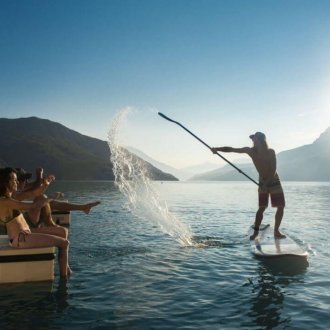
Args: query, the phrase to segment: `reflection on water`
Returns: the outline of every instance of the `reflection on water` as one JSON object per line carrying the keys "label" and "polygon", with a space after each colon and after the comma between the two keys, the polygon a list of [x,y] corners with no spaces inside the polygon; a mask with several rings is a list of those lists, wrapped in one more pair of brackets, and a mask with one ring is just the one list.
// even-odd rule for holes
{"label": "reflection on water", "polygon": [[69,306],[67,301],[68,293],[67,281],[60,280],[57,285],[50,281],[0,285],[0,308],[2,316],[0,320],[0,329],[8,330],[13,329],[53,329],[52,324],[57,312],[63,312]]}
{"label": "reflection on water", "polygon": [[283,257],[269,259],[265,259],[261,261],[264,267],[273,275],[277,275],[292,276],[299,275],[305,273],[309,264],[307,259],[303,257],[287,256]]}
{"label": "reflection on water", "polygon": [[243,322],[241,326],[256,326],[265,329],[272,329],[281,325],[281,328],[289,327],[291,323],[291,317],[283,315],[284,304],[286,297],[286,291],[289,285],[298,283],[303,284],[304,282],[304,274],[308,266],[308,261],[304,258],[286,257],[284,258],[276,258],[260,260],[260,264],[258,268],[258,278],[254,281],[250,280],[250,284],[252,285],[251,298],[251,309],[247,314],[249,317],[249,322]]}

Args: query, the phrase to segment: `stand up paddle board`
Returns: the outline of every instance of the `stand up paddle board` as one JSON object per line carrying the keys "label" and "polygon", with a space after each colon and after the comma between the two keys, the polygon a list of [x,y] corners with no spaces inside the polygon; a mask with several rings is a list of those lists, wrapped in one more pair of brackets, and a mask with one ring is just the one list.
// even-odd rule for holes
{"label": "stand up paddle board", "polygon": [[[260,227],[259,234],[254,240],[250,240],[251,249],[253,254],[258,257],[270,258],[275,257],[281,257],[290,256],[307,258],[308,254],[306,250],[305,250],[300,246],[292,239],[286,235],[286,238],[278,239],[274,237],[274,228],[268,224]],[[249,231],[249,237],[253,234],[254,230],[252,225]]]}

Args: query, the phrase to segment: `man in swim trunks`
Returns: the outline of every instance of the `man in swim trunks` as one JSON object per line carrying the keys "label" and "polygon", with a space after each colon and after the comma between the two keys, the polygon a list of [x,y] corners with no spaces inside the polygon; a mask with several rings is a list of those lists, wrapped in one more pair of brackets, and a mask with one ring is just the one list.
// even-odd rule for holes
{"label": "man in swim trunks", "polygon": [[220,147],[212,148],[213,153],[219,152],[226,152],[245,153],[250,156],[259,175],[259,187],[258,192],[259,208],[256,214],[254,226],[254,233],[250,237],[251,240],[255,239],[258,235],[260,225],[263,219],[263,214],[268,205],[268,201],[270,196],[272,207],[276,207],[274,234],[275,238],[286,238],[279,230],[280,225],[283,217],[285,204],[285,200],[283,191],[279,177],[276,170],[276,155],[274,150],[269,148],[267,143],[265,133],[257,132],[249,136],[253,143],[253,147],[234,148],[230,147]]}

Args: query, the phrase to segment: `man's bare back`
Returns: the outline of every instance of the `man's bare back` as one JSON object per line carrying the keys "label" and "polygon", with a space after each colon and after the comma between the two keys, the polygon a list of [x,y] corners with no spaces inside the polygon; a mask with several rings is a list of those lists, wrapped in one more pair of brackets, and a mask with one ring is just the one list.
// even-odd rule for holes
{"label": "man's bare back", "polygon": [[261,149],[257,150],[256,148],[250,148],[251,150],[250,154],[249,154],[259,174],[260,178],[264,181],[271,181],[274,179],[276,172],[276,160],[275,151],[272,149]]}

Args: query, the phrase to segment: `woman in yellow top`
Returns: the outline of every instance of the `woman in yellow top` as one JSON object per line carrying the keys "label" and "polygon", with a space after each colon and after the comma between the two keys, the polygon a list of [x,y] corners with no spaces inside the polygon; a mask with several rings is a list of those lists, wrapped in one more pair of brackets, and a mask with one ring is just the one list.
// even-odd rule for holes
{"label": "woman in yellow top", "polygon": [[63,227],[30,228],[27,223],[21,211],[27,211],[33,209],[39,210],[52,200],[48,198],[44,198],[32,203],[30,202],[23,202],[15,200],[12,196],[13,193],[17,191],[17,179],[16,170],[8,167],[0,169],[0,225],[8,234],[10,247],[19,248],[31,248],[50,247],[54,246],[58,248],[58,259],[60,276],[65,278],[72,273],[68,264],[68,259],[69,241],[66,239],[67,235]]}

